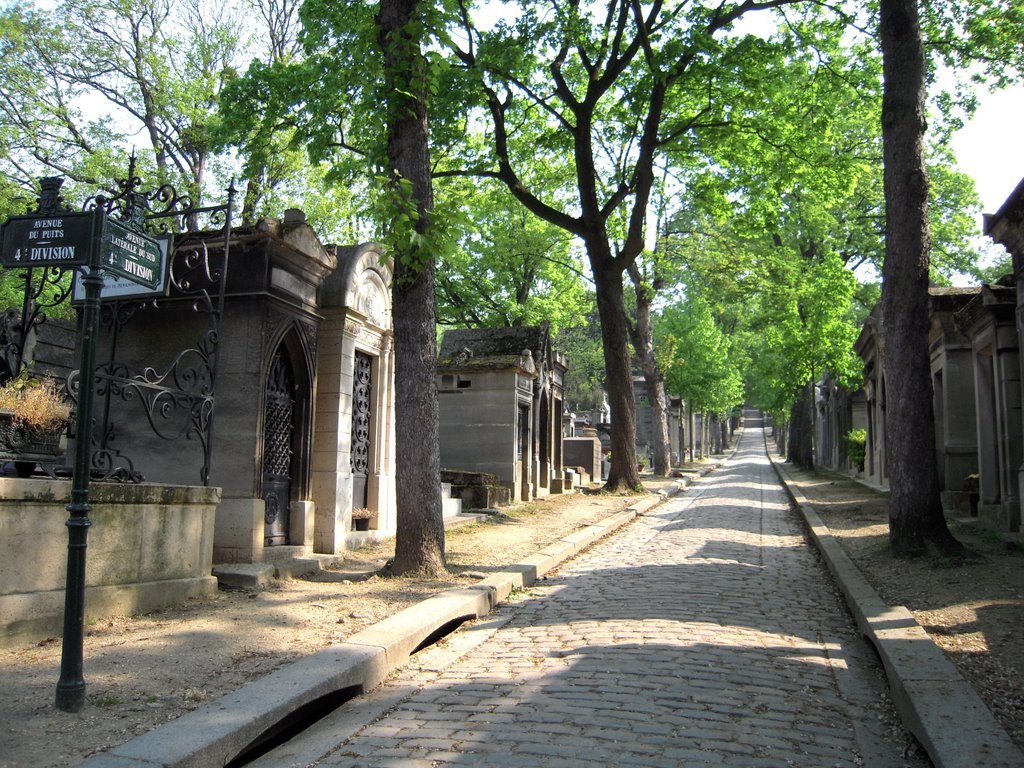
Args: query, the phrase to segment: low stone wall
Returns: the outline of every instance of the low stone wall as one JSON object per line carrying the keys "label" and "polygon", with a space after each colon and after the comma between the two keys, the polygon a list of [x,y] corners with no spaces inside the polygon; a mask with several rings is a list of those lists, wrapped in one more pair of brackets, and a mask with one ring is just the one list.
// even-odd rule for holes
{"label": "low stone wall", "polygon": [[[111,615],[142,613],[192,597],[214,594],[218,583],[211,574],[215,511],[221,495],[220,488],[102,483],[90,485],[91,523],[88,534],[85,613],[87,621]],[[1,478],[0,483],[0,648],[62,633],[68,538],[66,524],[71,483],[57,480]]]}

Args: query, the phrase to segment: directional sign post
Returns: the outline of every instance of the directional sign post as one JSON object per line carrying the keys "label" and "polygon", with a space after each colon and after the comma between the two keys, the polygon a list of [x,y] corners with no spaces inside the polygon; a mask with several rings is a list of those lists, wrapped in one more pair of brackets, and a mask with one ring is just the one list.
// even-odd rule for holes
{"label": "directional sign post", "polygon": [[75,452],[70,503],[67,507],[68,548],[60,676],[56,688],[55,703],[58,709],[67,712],[80,712],[85,702],[85,684],[83,674],[84,629],[87,535],[90,524],[90,472],[94,375],[99,317],[99,299],[102,283],[100,268],[101,238],[105,216],[101,197],[95,210],[87,215],[95,222],[90,230],[92,236],[83,250],[88,257],[84,281],[86,298],[82,314],[79,344],[78,399],[76,410]]}
{"label": "directional sign post", "polygon": [[[92,212],[70,213],[61,206],[59,192],[62,178],[41,179],[42,192],[38,212],[32,215],[9,217],[0,227],[0,264],[8,268],[83,268],[82,280],[85,296],[82,308],[79,344],[78,393],[76,412],[75,452],[70,503],[67,507],[68,549],[60,678],[57,683],[55,702],[59,710],[78,713],[84,705],[83,651],[87,536],[90,525],[90,485],[95,364],[100,306],[104,270],[150,289],[160,284],[163,274],[164,254],[158,241],[123,222],[110,219],[104,198],[97,198]],[[138,212],[129,207],[129,214]]]}
{"label": "directional sign post", "polygon": [[157,240],[133,229],[114,219],[107,218],[104,224],[103,243],[103,263],[104,269],[148,288],[154,288],[160,283],[163,264],[163,252]]}

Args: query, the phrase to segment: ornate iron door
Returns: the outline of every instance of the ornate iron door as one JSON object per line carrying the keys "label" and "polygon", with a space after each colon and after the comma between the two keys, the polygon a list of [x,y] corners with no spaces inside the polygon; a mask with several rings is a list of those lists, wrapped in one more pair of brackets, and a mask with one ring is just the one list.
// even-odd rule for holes
{"label": "ornate iron door", "polygon": [[288,539],[291,486],[291,464],[294,427],[294,375],[288,360],[282,349],[278,349],[273,358],[267,380],[264,426],[263,497],[265,504],[265,546],[286,544]]}
{"label": "ornate iron door", "polygon": [[517,448],[520,471],[520,500],[530,501],[530,438],[531,434],[530,425],[530,414],[529,407],[525,405],[518,405],[518,433]]}
{"label": "ornate iron door", "polygon": [[351,467],[353,479],[353,508],[365,508],[367,504],[367,482],[371,442],[370,426],[371,422],[372,356],[356,351],[354,365],[352,411],[351,452]]}

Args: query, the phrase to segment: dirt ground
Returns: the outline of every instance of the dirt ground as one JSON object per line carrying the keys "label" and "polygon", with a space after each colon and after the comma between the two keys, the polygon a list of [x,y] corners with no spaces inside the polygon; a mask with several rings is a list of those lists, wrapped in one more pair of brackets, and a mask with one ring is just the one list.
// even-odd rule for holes
{"label": "dirt ground", "polygon": [[[0,653],[0,768],[73,765],[222,695],[298,657],[329,645],[435,592],[468,583],[532,553],[564,534],[603,519],[637,497],[588,494],[556,497],[506,510],[489,522],[448,531],[447,554],[452,576],[443,580],[372,577],[358,582],[347,577],[354,570],[380,568],[392,553],[388,543],[353,553],[339,568],[258,591],[221,591],[213,598],[143,616],[112,618],[88,626],[85,640],[86,706],[80,714],[59,713],[52,704],[59,671],[60,641],[55,638]],[[1016,667],[1024,656],[1024,553],[1016,546],[970,526],[956,525],[955,532],[978,556],[964,564],[891,560],[886,549],[885,499],[862,485],[838,477],[803,474],[798,477],[801,488],[887,602],[906,605],[941,647],[946,650],[1020,746],[1024,747],[1024,687]],[[671,484],[661,481],[646,484],[653,489]]]}
{"label": "dirt ground", "polygon": [[798,486],[881,597],[891,605],[904,605],[969,681],[1018,746],[1024,749],[1024,628],[1024,549],[1020,535],[998,533],[980,528],[970,520],[948,520],[951,531],[968,549],[968,556],[960,561],[945,559],[893,559],[888,550],[887,497],[847,478],[831,474],[790,471]]}

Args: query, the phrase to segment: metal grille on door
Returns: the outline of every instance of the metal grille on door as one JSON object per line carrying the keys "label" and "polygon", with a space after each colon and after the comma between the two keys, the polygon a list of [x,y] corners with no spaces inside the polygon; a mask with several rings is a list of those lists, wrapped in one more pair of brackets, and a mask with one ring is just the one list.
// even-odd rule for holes
{"label": "metal grille on door", "polygon": [[290,481],[294,419],[294,378],[291,366],[284,351],[280,349],[274,354],[267,380],[264,426],[263,495],[265,505],[265,545],[269,546],[287,543],[290,505]]}
{"label": "metal grille on door", "polygon": [[353,478],[353,508],[365,508],[367,504],[367,479],[369,471],[369,462],[371,443],[371,431],[372,356],[356,351],[355,357],[352,407],[353,411],[351,441],[351,466]]}

